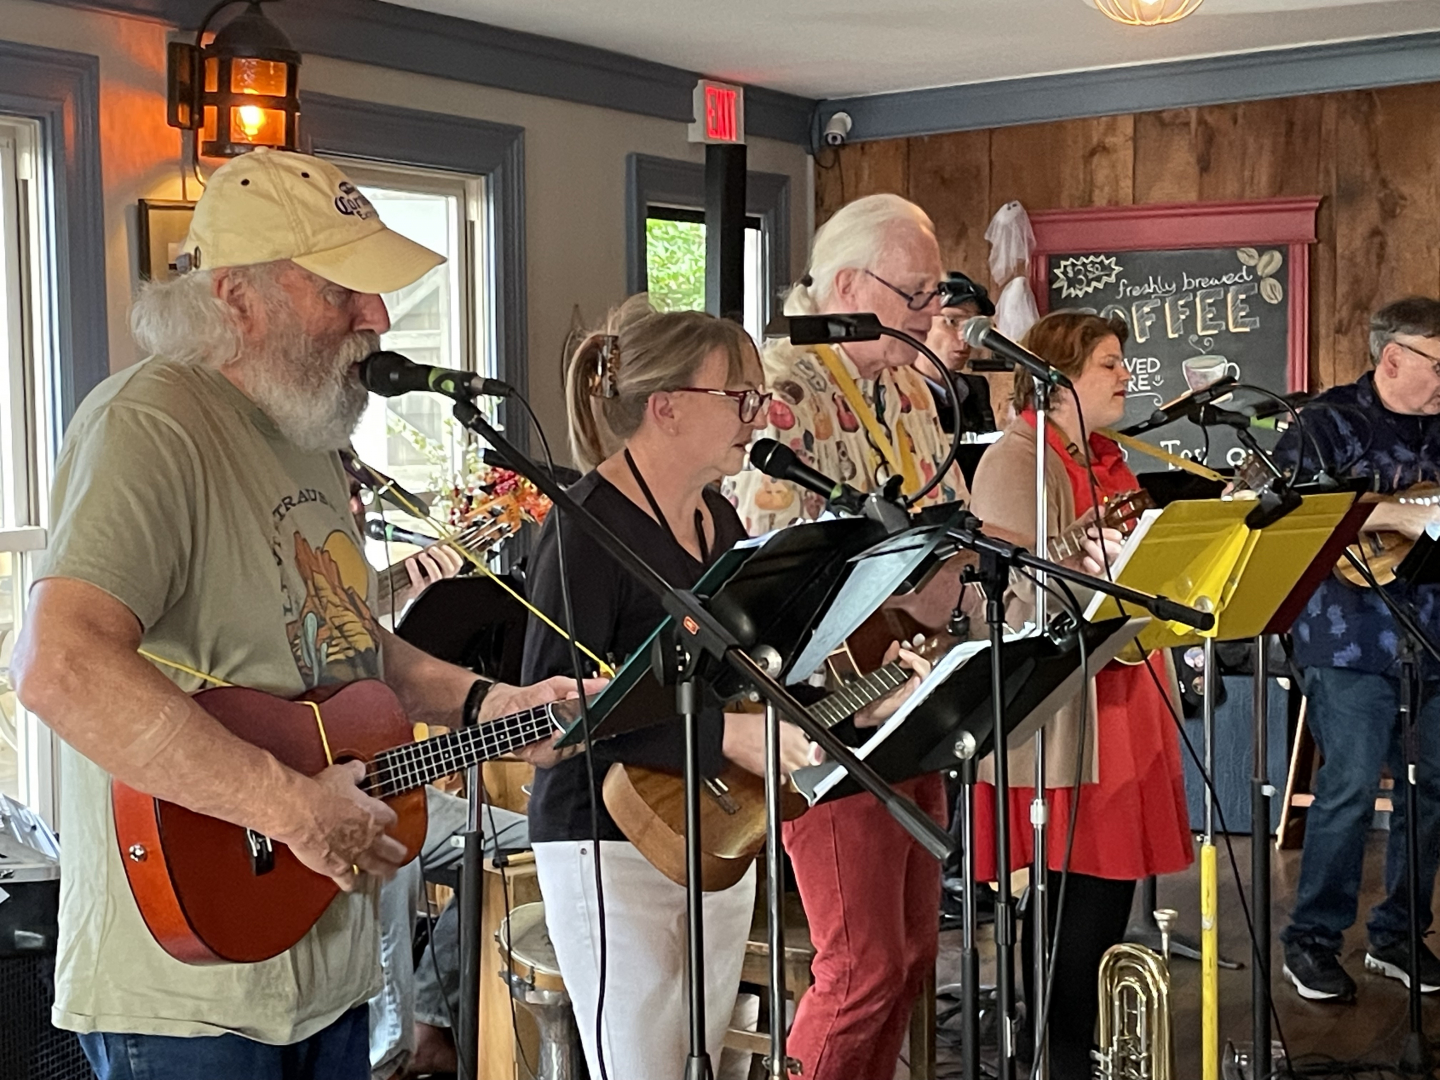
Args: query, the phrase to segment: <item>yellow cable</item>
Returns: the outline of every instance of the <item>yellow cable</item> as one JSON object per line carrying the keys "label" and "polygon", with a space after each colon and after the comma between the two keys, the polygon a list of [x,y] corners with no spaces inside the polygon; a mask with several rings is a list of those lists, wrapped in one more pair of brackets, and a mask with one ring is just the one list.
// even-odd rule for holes
{"label": "yellow cable", "polygon": [[[568,633],[491,570],[482,559],[463,545],[452,542],[461,534],[444,522],[418,507],[396,488],[391,487],[390,495],[403,504],[414,517],[430,522],[440,534],[439,540],[447,542],[473,564],[480,573],[489,578],[526,609],[566,640],[572,640]],[[578,649],[595,662],[602,676],[606,678],[613,678],[616,670],[583,644],[576,641]]]}
{"label": "yellow cable", "polygon": [[200,671],[181,663],[170,660],[153,653],[144,648],[140,648],[136,651],[143,657],[159,665],[174,669],[208,683],[222,687],[230,687],[234,685],[216,677]]}

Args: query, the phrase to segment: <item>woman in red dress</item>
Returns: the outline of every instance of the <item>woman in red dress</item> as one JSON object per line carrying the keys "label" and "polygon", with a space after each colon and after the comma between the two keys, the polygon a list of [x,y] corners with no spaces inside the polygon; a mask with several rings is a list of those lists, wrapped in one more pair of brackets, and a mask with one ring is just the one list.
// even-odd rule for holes
{"label": "woman in red dress", "polygon": [[[1174,677],[1160,652],[1143,665],[1110,664],[1095,677],[1085,720],[1083,781],[1076,812],[1074,786],[1080,754],[1081,712],[1078,701],[1047,722],[1045,787],[1050,808],[1047,896],[1052,930],[1072,818],[1074,825],[1061,944],[1056,951],[1048,1035],[1053,1080],[1089,1080],[1098,1003],[1097,970],[1103,952],[1123,939],[1137,879],[1178,871],[1193,859],[1177,730],[1165,694],[1173,694]],[[1025,346],[1067,374],[1076,389],[1055,391],[1047,429],[1048,530],[1051,536],[1094,514],[1092,489],[1102,501],[1139,486],[1114,441],[1092,432],[1117,422],[1124,414],[1128,375],[1123,353],[1126,324],[1078,311],[1057,311],[1040,320],[1025,337]],[[1015,386],[1016,420],[981,459],[972,488],[972,509],[983,521],[1009,535],[1034,538],[1035,414],[1030,376],[1017,370]],[[1031,864],[1033,786],[1015,786],[1009,791],[1010,871]],[[994,790],[982,783],[976,792],[977,872],[981,880],[994,880]],[[1034,785],[1033,755],[1028,747],[1009,752],[1009,775],[1013,784]],[[1016,624],[1030,609],[1034,591],[1018,589],[1009,620]],[[1099,535],[1078,560],[1074,565],[1096,573]],[[1118,536],[1107,532],[1105,540],[1113,558]],[[1090,439],[1082,440],[1079,420],[1082,413]]]}

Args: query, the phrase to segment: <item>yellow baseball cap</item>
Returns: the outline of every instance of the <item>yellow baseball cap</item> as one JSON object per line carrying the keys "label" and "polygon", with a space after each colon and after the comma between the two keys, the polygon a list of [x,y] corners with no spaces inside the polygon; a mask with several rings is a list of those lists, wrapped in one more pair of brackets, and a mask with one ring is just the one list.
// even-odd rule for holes
{"label": "yellow baseball cap", "polygon": [[356,292],[377,294],[395,291],[412,283],[445,260],[443,256],[387,228],[368,199],[334,165],[310,155],[259,148],[229,161],[212,175],[195,209],[178,264],[187,270],[204,270],[290,260],[329,281]]}

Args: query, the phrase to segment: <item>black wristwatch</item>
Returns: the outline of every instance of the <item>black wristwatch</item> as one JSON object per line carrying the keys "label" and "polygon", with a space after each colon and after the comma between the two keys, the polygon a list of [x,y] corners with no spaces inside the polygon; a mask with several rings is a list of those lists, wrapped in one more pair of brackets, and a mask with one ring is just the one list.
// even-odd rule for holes
{"label": "black wristwatch", "polygon": [[481,704],[491,688],[494,684],[492,680],[482,677],[476,679],[468,692],[462,708],[461,719],[463,727],[474,726],[478,721]]}

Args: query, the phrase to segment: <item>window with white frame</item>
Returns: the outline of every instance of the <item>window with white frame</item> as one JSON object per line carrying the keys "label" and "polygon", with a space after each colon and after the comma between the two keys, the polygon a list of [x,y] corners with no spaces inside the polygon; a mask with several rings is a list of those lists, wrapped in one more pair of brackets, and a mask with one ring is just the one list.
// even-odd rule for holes
{"label": "window with white frame", "polygon": [[9,666],[38,552],[44,548],[46,503],[53,442],[51,426],[55,390],[46,292],[51,236],[42,208],[38,123],[0,116],[0,360],[0,538],[0,792],[21,800],[54,822],[54,740],[50,731],[19,707],[10,681]]}
{"label": "window with white frame", "polygon": [[[411,286],[384,296],[392,325],[380,344],[419,363],[496,375],[488,280],[477,254],[485,250],[484,178],[343,159],[337,162],[375,206],[385,225],[445,256],[447,260]],[[438,395],[412,394],[385,399],[373,396],[352,441],[360,459],[389,475],[413,492],[435,492],[461,469],[467,438],[452,416],[448,402]],[[374,544],[371,554],[381,565],[396,554]]]}

